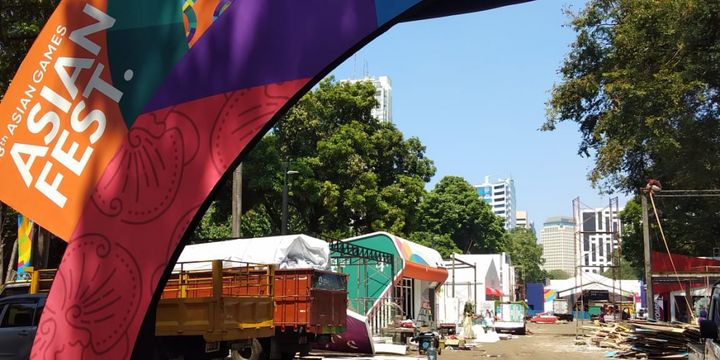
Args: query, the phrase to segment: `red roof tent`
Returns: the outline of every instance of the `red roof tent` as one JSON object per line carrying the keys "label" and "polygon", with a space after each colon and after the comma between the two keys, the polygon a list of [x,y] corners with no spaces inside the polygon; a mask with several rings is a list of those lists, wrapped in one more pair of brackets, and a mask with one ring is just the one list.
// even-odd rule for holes
{"label": "red roof tent", "polygon": [[[720,260],[708,259],[676,254],[670,256],[666,253],[660,252],[652,252],[651,257],[652,263],[651,268],[653,273],[674,273],[673,267],[670,258],[675,266],[675,270],[679,273],[693,273],[700,274],[710,272],[717,272],[720,267]],[[671,282],[660,283],[653,281],[653,291],[656,293],[669,293],[667,292],[682,290],[684,286],[687,286],[688,282],[683,280],[679,285],[677,281]],[[704,279],[696,279],[689,282],[690,287],[702,287],[706,285]],[[716,270],[711,269],[716,266]]]}

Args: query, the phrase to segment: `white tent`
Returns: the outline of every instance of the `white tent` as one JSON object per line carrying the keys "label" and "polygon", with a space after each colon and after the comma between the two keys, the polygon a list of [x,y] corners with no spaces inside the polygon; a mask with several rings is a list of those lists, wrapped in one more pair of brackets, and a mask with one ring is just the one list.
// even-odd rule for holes
{"label": "white tent", "polygon": [[562,280],[551,280],[549,286],[545,287],[555,290],[559,297],[565,297],[574,293],[578,294],[584,290],[606,290],[617,295],[626,296],[640,293],[640,284],[639,280],[614,280],[595,273],[584,272],[573,278]]}
{"label": "white tent", "polygon": [[[305,235],[299,234],[281,236],[227,240],[186,246],[177,262],[182,264],[183,270],[208,270],[212,266],[207,260],[220,260],[260,264],[277,264],[279,269],[298,268],[329,269],[329,245],[326,241]],[[176,265],[174,271],[180,271],[180,265]]]}

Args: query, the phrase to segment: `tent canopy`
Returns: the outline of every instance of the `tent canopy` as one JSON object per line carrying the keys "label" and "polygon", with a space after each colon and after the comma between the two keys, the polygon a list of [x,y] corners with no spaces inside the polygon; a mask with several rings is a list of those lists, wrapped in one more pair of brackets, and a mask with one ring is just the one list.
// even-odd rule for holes
{"label": "tent canopy", "polygon": [[578,294],[585,290],[606,290],[617,295],[625,296],[629,296],[640,293],[640,284],[638,280],[614,280],[603,276],[599,274],[584,272],[573,278],[562,280],[551,280],[550,286],[546,287],[556,291],[558,297],[565,297],[571,294]]}
{"label": "tent canopy", "polygon": [[385,232],[376,232],[370,234],[362,235],[357,237],[341,240],[344,242],[348,242],[376,250],[388,252],[395,255],[402,260],[401,268],[398,269],[402,276],[425,281],[435,282],[439,285],[445,282],[448,276],[448,272],[443,266],[443,261],[441,256],[436,250],[410,241]]}
{"label": "tent canopy", "polygon": [[502,297],[503,295],[503,294],[502,290],[494,288],[488,287],[487,288],[486,286],[485,291],[486,296],[493,296]]}
{"label": "tent canopy", "polygon": [[[301,234],[291,235],[257,238],[236,239],[186,246],[178,259],[178,263],[192,262],[188,264],[183,264],[183,270],[207,270],[211,268],[207,260],[220,260],[260,264],[276,264],[280,269],[293,268],[304,268],[325,269],[329,268],[329,244],[323,240]],[[179,271],[180,267],[176,264],[175,271]]]}

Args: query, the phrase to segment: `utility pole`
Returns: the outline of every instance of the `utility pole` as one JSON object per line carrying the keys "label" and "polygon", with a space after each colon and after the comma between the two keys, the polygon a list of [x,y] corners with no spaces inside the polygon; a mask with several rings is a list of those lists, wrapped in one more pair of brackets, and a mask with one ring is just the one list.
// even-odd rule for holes
{"label": "utility pole", "polygon": [[283,172],[283,190],[282,194],[281,227],[281,235],[287,235],[288,207],[288,166],[289,166],[287,161],[285,161],[282,166]]}
{"label": "utility pole", "polygon": [[654,299],[652,279],[651,260],[651,250],[649,226],[649,222],[647,198],[647,190],[642,188],[640,193],[641,199],[643,231],[644,255],[644,269],[646,289],[646,298],[647,318],[650,320],[655,320],[654,311]]}
{"label": "utility pole", "polygon": [[232,238],[239,238],[241,235],[240,227],[241,223],[242,205],[242,163],[240,163],[233,173],[232,198]]}
{"label": "utility pole", "polygon": [[281,226],[281,235],[286,235],[288,230],[288,175],[299,174],[299,171],[289,170],[289,162],[285,160],[282,164],[283,174],[283,182],[282,203]]}
{"label": "utility pole", "polygon": [[33,241],[33,252],[31,256],[31,262],[35,267],[37,269],[43,269],[49,267],[49,259],[50,247],[52,236],[49,232],[37,224],[35,224],[36,229],[37,233],[36,239],[34,239],[38,241]]}

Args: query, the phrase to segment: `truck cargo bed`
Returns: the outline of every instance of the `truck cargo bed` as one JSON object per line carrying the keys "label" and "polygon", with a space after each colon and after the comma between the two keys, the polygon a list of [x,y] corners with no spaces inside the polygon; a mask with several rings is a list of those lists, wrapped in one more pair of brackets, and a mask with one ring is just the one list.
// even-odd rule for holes
{"label": "truck cargo bed", "polygon": [[156,336],[202,336],[206,341],[211,342],[243,340],[270,336],[274,335],[273,310],[273,285],[274,271],[272,266],[242,265],[223,268],[223,261],[213,260],[212,271],[181,271],[176,273],[169,279],[157,308],[156,317]]}
{"label": "truck cargo bed", "polygon": [[334,334],[344,332],[346,324],[347,290],[347,275],[333,272],[311,269],[285,269],[275,271],[275,308],[274,317],[275,325],[281,331],[307,332],[318,334]]}

